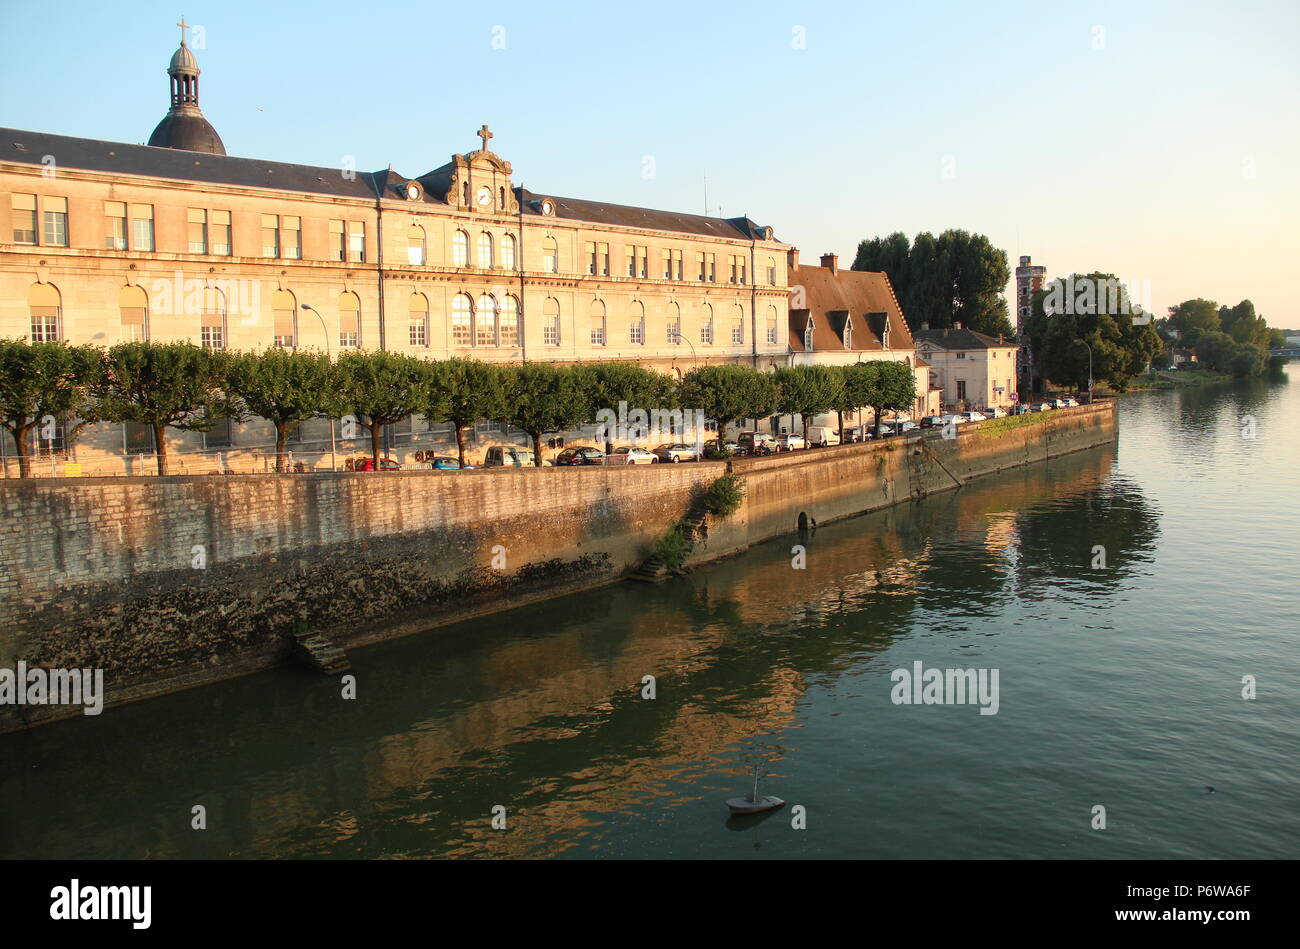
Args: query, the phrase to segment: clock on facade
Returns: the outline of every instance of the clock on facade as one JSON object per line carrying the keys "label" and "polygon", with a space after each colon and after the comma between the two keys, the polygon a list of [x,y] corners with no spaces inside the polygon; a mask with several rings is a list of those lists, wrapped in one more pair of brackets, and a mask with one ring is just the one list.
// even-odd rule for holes
{"label": "clock on facade", "polygon": [[481,187],[477,193],[477,198],[479,205],[485,207],[491,203],[492,198],[490,189],[486,187]]}

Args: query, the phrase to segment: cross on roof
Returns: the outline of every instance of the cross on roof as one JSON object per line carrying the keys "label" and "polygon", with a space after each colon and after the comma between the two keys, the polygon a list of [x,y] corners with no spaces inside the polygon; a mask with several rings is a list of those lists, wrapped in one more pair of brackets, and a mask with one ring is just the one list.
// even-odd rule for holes
{"label": "cross on roof", "polygon": [[176,25],[181,28],[181,45],[186,46],[186,32],[189,26],[184,20],[183,14],[181,18]]}
{"label": "cross on roof", "polygon": [[488,151],[488,140],[494,137],[494,133],[491,133],[487,125],[485,123],[476,134],[482,139],[482,151]]}

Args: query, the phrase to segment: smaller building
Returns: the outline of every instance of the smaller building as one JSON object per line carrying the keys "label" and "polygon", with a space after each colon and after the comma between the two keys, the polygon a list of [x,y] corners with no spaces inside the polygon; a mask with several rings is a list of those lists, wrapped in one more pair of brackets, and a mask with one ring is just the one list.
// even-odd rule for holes
{"label": "smaller building", "polygon": [[1016,370],[1019,347],[1016,343],[970,330],[958,323],[949,328],[932,330],[925,325],[914,333],[918,356],[930,365],[931,385],[943,390],[943,407],[951,411],[978,410],[995,407],[1006,408],[1017,402]]}

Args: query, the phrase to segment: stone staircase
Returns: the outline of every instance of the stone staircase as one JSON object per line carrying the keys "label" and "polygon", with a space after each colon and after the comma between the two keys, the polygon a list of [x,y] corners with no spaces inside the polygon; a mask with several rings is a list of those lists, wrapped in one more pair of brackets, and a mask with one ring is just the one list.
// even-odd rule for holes
{"label": "stone staircase", "polygon": [[335,645],[318,633],[303,632],[294,634],[293,657],[307,667],[326,675],[336,675],[350,671],[350,663],[343,649]]}
{"label": "stone staircase", "polygon": [[[640,582],[657,583],[670,578],[672,574],[667,565],[658,555],[651,555],[626,577]],[[706,535],[707,530],[705,526],[706,516],[702,510],[692,510],[679,522],[689,528],[693,536],[698,539]]]}

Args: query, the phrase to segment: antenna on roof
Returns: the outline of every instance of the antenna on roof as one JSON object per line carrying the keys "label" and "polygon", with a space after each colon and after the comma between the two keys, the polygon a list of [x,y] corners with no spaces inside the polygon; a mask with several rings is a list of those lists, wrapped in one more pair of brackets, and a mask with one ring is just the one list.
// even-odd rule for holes
{"label": "antenna on roof", "polygon": [[704,214],[707,218],[709,211],[709,207],[707,197],[707,170],[705,170],[703,182],[704,192]]}

